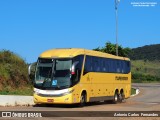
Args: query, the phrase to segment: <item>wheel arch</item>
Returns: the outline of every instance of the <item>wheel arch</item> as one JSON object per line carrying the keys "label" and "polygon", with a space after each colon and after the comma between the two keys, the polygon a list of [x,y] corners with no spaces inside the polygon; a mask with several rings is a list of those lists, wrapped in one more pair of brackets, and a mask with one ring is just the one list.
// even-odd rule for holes
{"label": "wheel arch", "polygon": [[119,89],[117,87],[114,92],[114,94],[117,93],[119,94]]}
{"label": "wheel arch", "polygon": [[124,93],[124,89],[122,87],[120,90],[120,93]]}

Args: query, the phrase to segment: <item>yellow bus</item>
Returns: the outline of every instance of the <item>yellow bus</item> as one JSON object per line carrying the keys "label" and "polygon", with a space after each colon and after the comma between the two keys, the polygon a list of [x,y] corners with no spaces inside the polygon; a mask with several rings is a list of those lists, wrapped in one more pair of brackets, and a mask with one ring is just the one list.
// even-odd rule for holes
{"label": "yellow bus", "polygon": [[[102,101],[111,100],[115,103],[120,102],[125,99],[130,97],[131,91],[131,80],[130,63],[130,59],[128,58],[116,56],[109,54],[96,51],[83,49],[73,48],[67,49],[54,49],[43,52],[38,58],[35,73],[35,77],[33,81],[34,87],[34,100],[35,104],[64,104],[72,104],[79,103],[80,106],[84,106],[86,102]],[[31,66],[28,70],[30,71]]]}

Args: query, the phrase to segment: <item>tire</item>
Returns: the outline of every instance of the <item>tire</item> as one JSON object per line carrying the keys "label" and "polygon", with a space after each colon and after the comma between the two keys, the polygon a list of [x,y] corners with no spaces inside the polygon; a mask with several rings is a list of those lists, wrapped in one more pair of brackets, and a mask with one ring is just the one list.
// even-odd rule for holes
{"label": "tire", "polygon": [[117,104],[119,100],[119,96],[117,92],[115,92],[113,102],[115,104]]}
{"label": "tire", "polygon": [[84,107],[86,103],[86,95],[87,94],[83,93],[82,92],[80,100],[79,107]]}
{"label": "tire", "polygon": [[125,97],[124,93],[122,91],[119,95],[119,102],[122,103],[124,101]]}
{"label": "tire", "polygon": [[118,97],[118,102],[121,103],[122,103],[123,97],[122,99],[122,94],[124,93],[120,93]]}

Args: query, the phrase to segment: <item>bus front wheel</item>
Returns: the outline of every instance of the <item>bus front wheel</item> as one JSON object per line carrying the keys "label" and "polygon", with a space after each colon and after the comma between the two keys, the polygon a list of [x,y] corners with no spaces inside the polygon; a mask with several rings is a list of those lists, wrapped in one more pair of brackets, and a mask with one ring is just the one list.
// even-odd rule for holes
{"label": "bus front wheel", "polygon": [[83,107],[85,105],[86,101],[86,93],[83,92],[81,95],[79,107]]}

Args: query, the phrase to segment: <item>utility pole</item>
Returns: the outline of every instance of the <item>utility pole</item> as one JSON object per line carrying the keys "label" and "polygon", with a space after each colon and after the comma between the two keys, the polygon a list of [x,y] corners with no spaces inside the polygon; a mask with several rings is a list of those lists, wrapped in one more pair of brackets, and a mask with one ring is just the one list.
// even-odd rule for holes
{"label": "utility pole", "polygon": [[116,21],[116,54],[118,57],[118,5],[120,1],[121,0],[115,0],[115,7]]}

